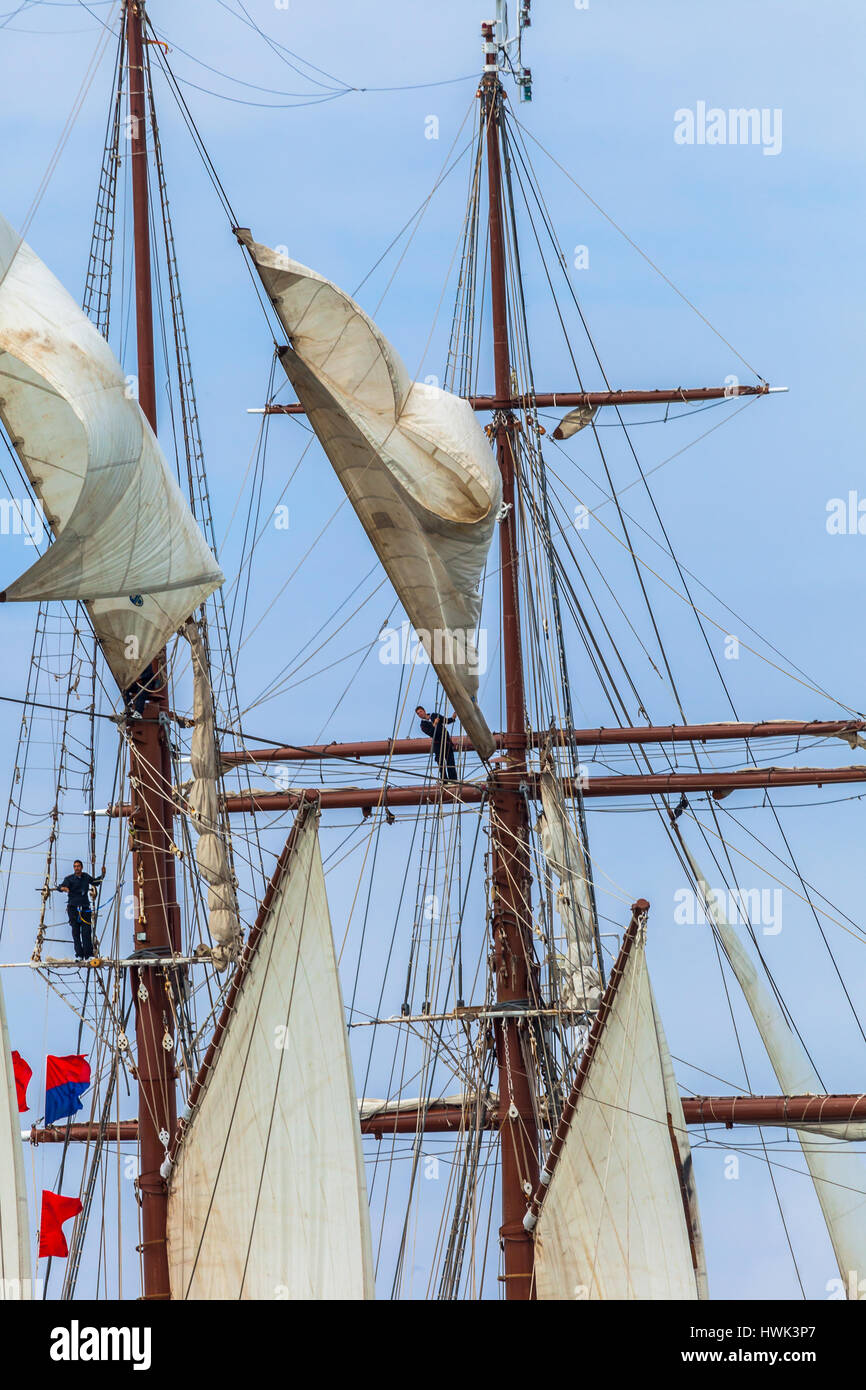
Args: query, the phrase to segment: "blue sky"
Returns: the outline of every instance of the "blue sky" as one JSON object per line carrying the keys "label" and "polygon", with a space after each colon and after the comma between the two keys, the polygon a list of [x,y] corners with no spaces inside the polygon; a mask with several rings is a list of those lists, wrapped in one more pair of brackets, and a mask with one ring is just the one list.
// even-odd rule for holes
{"label": "blue sky", "polygon": [[[827,502],[863,493],[861,431],[863,266],[856,232],[862,224],[863,9],[852,1],[706,4],[535,0],[525,51],[535,79],[532,105],[513,106],[520,121],[716,328],[714,334],[531,140],[532,158],[564,250],[587,246],[590,265],[570,274],[609,380],[616,386],[704,385],[750,375],[737,354],[790,394],[756,402],[652,475],[652,492],[680,562],[744,621],[694,584],[696,601],[719,626],[707,630],[741,718],[831,716],[864,706],[857,607],[866,536],[827,534]],[[240,18],[234,1],[196,0],[181,7],[154,0],[148,8],[189,104],[241,224],[352,291],[364,279],[470,132],[484,14],[454,0],[357,5],[291,0],[287,9],[251,0],[247,11],[268,36],[323,71],[299,73]],[[257,704],[261,693],[373,565],[372,551],[344,507],[276,602],[275,595],[342,500],[326,459],[311,448],[288,491],[289,531],[265,530],[249,595],[240,680],[246,729],[280,741],[387,736],[392,730],[398,672],[371,659],[332,714],[359,656]],[[229,227],[168,93],[158,86],[161,127],[218,539],[226,573],[233,579],[249,496],[241,484],[254,451],[270,367],[270,335]],[[589,815],[593,860],[618,886],[601,908],[624,925],[623,904],[642,894],[652,901],[649,958],[673,1054],[723,1080],[678,1066],[682,1085],[711,1094],[745,1082],[707,927],[676,925],[672,906],[683,877],[653,814],[596,802]],[[6,3],[0,30],[2,212],[21,226],[56,145],[111,7]],[[465,160],[433,198],[415,235],[386,256],[358,295],[415,371],[442,374],[447,346],[453,269],[467,181]],[[714,1296],[797,1297],[799,1290],[763,1161],[750,1148],[735,1181],[725,1177],[725,1134],[695,1149]],[[864,987],[863,943],[838,922],[863,917],[858,787],[784,792],[776,800],[803,875],[833,902],[825,932],[856,1005]],[[829,1089],[861,1092],[865,1049],[809,910],[785,885],[783,930],[761,944]],[[75,295],[82,289],[110,81],[110,60],[102,62],[28,231],[28,240]],[[644,572],[688,717],[694,721],[733,718],[692,614],[664,583],[679,585],[669,557],[637,528],[660,535],[647,495],[637,486],[624,495]],[[836,1270],[795,1146],[781,1145],[777,1185],[807,1296],[820,1298]],[[359,994],[369,997],[382,973],[377,947],[392,930],[410,831],[399,824],[383,847],[365,948],[353,915],[344,962],[347,995],[361,955]],[[675,112],[697,106],[781,110],[781,150],[675,143]],[[3,972],[14,1043],[26,1056],[73,1050],[72,1016],[38,984]],[[574,390],[574,376],[525,227],[525,268],[538,388]],[[739,792],[723,803],[748,829],[730,825],[731,838],[762,867],[738,861],[744,886],[776,888],[774,862],[747,833],[783,854],[775,827],[753,793]],[[647,472],[721,420],[726,407],[663,425],[651,409],[633,411],[632,441]],[[588,435],[546,455],[566,507],[603,501],[604,475]],[[677,720],[677,707],[607,592],[596,593],[654,722]],[[631,565],[621,546],[592,521],[585,542],[647,647],[655,649]],[[309,439],[299,423],[277,418],[271,426],[261,514],[275,503]],[[373,641],[393,602],[383,587],[296,680]],[[614,721],[574,636],[568,651],[577,723],[591,726]],[[0,694],[23,695],[33,613],[3,612],[8,662]],[[28,958],[36,922],[18,881],[19,912],[3,927],[2,960]],[[734,1004],[754,1091],[777,1089],[750,1022]],[[401,919],[382,1009],[399,1013],[411,908]],[[330,876],[335,924],[350,916],[360,857]],[[636,467],[616,429],[599,430],[619,489],[634,481]],[[11,774],[19,711],[2,706],[3,777]],[[843,744],[794,756],[793,763],[849,763],[858,758]],[[785,667],[745,622],[809,675],[799,684],[744,645]],[[602,381],[573,317],[569,322],[586,384]],[[24,569],[16,538],[0,538],[4,579]],[[484,693],[490,724],[499,727],[497,670]],[[325,839],[335,846],[358,816],[340,813]],[[57,1156],[43,1149],[35,1162],[50,1187]],[[741,748],[707,755],[718,766],[745,763]],[[739,659],[724,658],[725,633],[742,637]],[[31,809],[50,786],[49,773],[32,781]],[[100,791],[112,769],[111,742],[104,739]],[[125,330],[114,344],[132,367],[135,353]],[[77,836],[65,827],[62,851],[74,858]],[[755,1146],[758,1134],[743,1129],[734,1140]],[[482,951],[483,913],[472,944]],[[481,380],[493,381],[485,352]],[[614,530],[610,505],[599,516]]]}

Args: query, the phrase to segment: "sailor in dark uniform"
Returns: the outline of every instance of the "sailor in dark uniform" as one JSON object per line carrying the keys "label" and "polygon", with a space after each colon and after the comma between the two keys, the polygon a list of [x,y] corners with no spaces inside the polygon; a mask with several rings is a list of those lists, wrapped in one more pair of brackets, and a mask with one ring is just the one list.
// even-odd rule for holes
{"label": "sailor in dark uniform", "polygon": [[419,705],[415,710],[420,720],[422,732],[431,738],[435,764],[443,781],[458,781],[453,743],[446,726],[455,722],[456,714],[447,719],[438,712],[429,713]]}
{"label": "sailor in dark uniform", "polygon": [[160,673],[154,672],[152,662],[131,685],[123,691],[127,718],[134,719],[142,719],[146,701],[154,696],[161,687]]}
{"label": "sailor in dark uniform", "polygon": [[76,959],[82,960],[90,958],[93,954],[92,931],[92,906],[89,896],[90,888],[101,883],[105,874],[105,865],[99,878],[84,873],[82,861],[76,859],[73,866],[73,873],[66,876],[56,890],[64,892],[68,895],[67,909],[68,919],[71,927]]}

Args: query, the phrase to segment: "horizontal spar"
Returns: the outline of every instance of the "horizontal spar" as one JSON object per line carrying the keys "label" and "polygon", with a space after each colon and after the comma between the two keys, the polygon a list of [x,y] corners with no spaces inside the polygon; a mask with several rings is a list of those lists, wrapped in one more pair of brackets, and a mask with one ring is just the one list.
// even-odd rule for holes
{"label": "horizontal spar", "polygon": [[187,956],[167,952],[163,954],[146,953],[139,956],[119,958],[96,956],[87,959],[45,956],[17,962],[0,962],[0,970],[11,969],[27,969],[38,971],[60,969],[78,970],[99,969],[103,967],[138,970],[213,964],[208,956]]}
{"label": "horizontal spar", "polygon": [[[231,813],[253,813],[297,809],[304,802],[318,803],[322,809],[371,809],[439,804],[443,806],[478,803],[498,787],[515,786],[538,800],[538,776],[533,773],[499,773],[488,782],[429,783],[412,786],[348,787],[336,789],[300,788],[289,791],[231,794],[225,796],[225,808]],[[866,781],[866,763],[859,766],[836,768],[789,768],[746,769],[735,772],[660,773],[588,778],[581,784],[584,798],[672,794],[709,790],[718,800],[737,789],[761,790]],[[108,806],[106,814],[116,817],[129,815],[128,805]],[[575,791],[569,778],[561,781],[564,796],[572,797]]]}
{"label": "horizontal spar", "polygon": [[866,1095],[823,1095],[808,1094],[793,1096],[736,1096],[683,1098],[683,1107],[687,1123],[694,1124],[723,1123],[730,1128],[734,1123],[749,1124],[842,1124],[866,1120]]}
{"label": "horizontal spar", "polygon": [[[820,737],[852,735],[866,730],[866,720],[807,721],[775,720],[755,723],[743,722],[685,725],[618,727],[550,731],[536,731],[526,735],[493,734],[497,748],[519,750],[529,747],[540,747],[553,738],[558,744],[588,747],[609,745],[756,739],[774,737]],[[321,745],[286,745],[221,753],[221,761],[226,767],[252,763],[338,759],[352,760],[365,757],[415,756],[429,754],[431,745],[429,738],[406,738],[402,739],[337,742]],[[472,752],[472,741],[464,736],[454,736],[453,741],[456,751]]]}
{"label": "horizontal spar", "polygon": [[[866,1121],[866,1094],[810,1095],[790,1096],[751,1096],[681,1097],[687,1124],[700,1125],[715,1123],[755,1125],[788,1123],[792,1125]],[[377,1136],[414,1133],[420,1128],[426,1132],[453,1132],[465,1127],[469,1118],[476,1124],[477,1109],[474,1103],[466,1107],[457,1102],[440,1101],[421,1111],[415,1106],[361,1116],[362,1134]],[[34,1128],[22,1131],[22,1138],[32,1143],[93,1142],[100,1136],[110,1142],[136,1141],[139,1123],[135,1119],[109,1123],[103,1130],[95,1123],[72,1124],[67,1127]],[[485,1110],[483,1128],[499,1128],[498,1112],[491,1106]]]}
{"label": "horizontal spar", "polygon": [[[795,1096],[755,1096],[681,1097],[686,1123],[692,1125],[723,1123],[729,1128],[734,1125],[847,1123],[866,1120],[866,1094],[812,1095]],[[454,1132],[478,1123],[476,1105],[465,1107],[458,1103],[442,1101],[433,1103],[423,1111],[408,1106],[361,1116],[362,1134],[380,1137],[415,1133],[419,1130],[436,1133]],[[481,1127],[498,1130],[500,1121],[497,1111],[491,1106],[485,1112]]]}
{"label": "horizontal spar", "polygon": [[[598,407],[623,405],[686,403],[743,396],[755,396],[787,391],[787,387],[772,387],[765,383],[748,385],[690,388],[611,390],[605,391],[541,393],[500,398],[493,396],[472,396],[467,399],[475,411],[520,410],[533,408]],[[306,411],[298,402],[284,405],[274,404],[252,409],[248,413],[303,415]]]}
{"label": "horizontal spar", "polygon": [[88,1143],[94,1142],[101,1136],[104,1141],[113,1142],[135,1142],[138,1138],[138,1121],[134,1119],[108,1123],[102,1128],[98,1123],[79,1123],[61,1127],[34,1127],[29,1130],[21,1130],[22,1138],[35,1145],[47,1143],[81,1142]]}

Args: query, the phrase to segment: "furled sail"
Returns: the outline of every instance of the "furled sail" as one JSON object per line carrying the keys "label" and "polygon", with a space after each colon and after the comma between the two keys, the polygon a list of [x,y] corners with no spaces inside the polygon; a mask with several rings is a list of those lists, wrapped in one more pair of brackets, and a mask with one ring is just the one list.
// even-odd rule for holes
{"label": "furled sail", "polygon": [[525,1225],[535,1231],[535,1276],[539,1299],[689,1300],[702,1296],[705,1286],[701,1244],[691,1237],[699,1229],[696,1207],[689,1202],[690,1158],[687,1132],[676,1087],[669,1084],[667,1049],[654,1005],[645,958],[646,901],[638,901],[594,1026]]}
{"label": "furled sail", "polygon": [[488,1090],[483,1092],[466,1092],[434,1097],[403,1097],[393,1100],[364,1097],[358,1098],[359,1119],[364,1120],[385,1116],[397,1116],[406,1112],[420,1114],[441,1108],[455,1112],[460,1112],[462,1121],[467,1127],[471,1127],[478,1117],[491,1115],[498,1103],[498,1095]]}
{"label": "furled sail", "polygon": [[193,672],[194,725],[191,742],[191,768],[193,780],[185,798],[193,814],[193,825],[197,833],[196,860],[200,873],[208,884],[208,930],[216,945],[212,955],[217,968],[224,968],[237,953],[242,939],[234,877],[226,843],[220,831],[218,764],[215,738],[213,697],[207,659],[198,625],[193,619],[182,628],[191,649]]}
{"label": "furled sail", "polygon": [[375,325],[349,297],[322,276],[257,243],[244,228],[237,235],[246,246],[292,344],[280,352],[283,366],[314,429],[373,545],[465,731],[482,757],[490,757],[495,745],[476,700],[479,674],[475,635],[481,608],[479,585],[501,503],[501,482],[492,452],[468,402],[431,385],[412,382],[401,359]]}
{"label": "furled sail", "polygon": [[557,441],[566,439],[590,425],[597,412],[597,406],[580,405],[565,415],[560,421],[553,433],[552,438]]}
{"label": "furled sail", "polygon": [[169,1177],[168,1250],[172,1294],[177,1299],[360,1299],[373,1297],[373,1263],[358,1114],[314,812],[310,805],[299,813],[230,990],[214,1041],[191,1096],[191,1110],[177,1149]]}
{"label": "furled sail", "polygon": [[866,1138],[866,1122],[860,1121],[824,1121],[817,1119],[813,1122],[807,1121],[794,1124],[790,1121],[785,1119],[767,1122],[763,1120],[762,1124],[774,1124],[779,1127],[794,1128],[799,1132],[828,1135],[833,1138],[855,1142],[863,1142]]}
{"label": "furled sail", "polygon": [[2,986],[0,981],[0,1124],[0,1297],[31,1298],[31,1278],[29,1240],[29,1224],[22,1149],[20,1120]]}
{"label": "furled sail", "polygon": [[[823,1093],[824,1089],[800,1039],[796,1036],[775,997],[760,978],[757,968],[733,927],[726,921],[715,896],[683,839],[679,838],[728,960],[747,1001],[781,1089],[786,1095]],[[814,1134],[802,1147],[846,1289],[850,1287],[849,1273],[866,1269],[866,1162],[840,1138],[831,1137],[824,1126],[803,1126]]]}
{"label": "furled sail", "polygon": [[571,824],[558,779],[546,769],[539,778],[543,811],[536,826],[548,866],[559,880],[557,906],[566,937],[566,954],[557,958],[561,1002],[567,1008],[591,1011],[597,1010],[601,997],[601,982],[595,963],[595,933],[586,862],[582,846]]}
{"label": "furled sail", "polygon": [[0,416],[36,494],[55,542],[4,591],[6,600],[85,600],[105,656],[121,688],[129,687],[184,620],[224,579],[108,344],[29,246],[0,217]]}

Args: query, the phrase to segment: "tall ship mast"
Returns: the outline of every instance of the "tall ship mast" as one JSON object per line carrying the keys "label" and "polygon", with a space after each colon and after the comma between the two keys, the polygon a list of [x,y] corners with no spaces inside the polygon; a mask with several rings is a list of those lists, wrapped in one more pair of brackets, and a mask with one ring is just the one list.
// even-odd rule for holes
{"label": "tall ship mast", "polygon": [[[708,407],[731,412],[783,389],[765,380],[613,387],[589,330],[534,162],[542,147],[522,117],[533,97],[530,0],[481,24],[481,67],[468,120],[435,185],[461,167],[468,189],[446,283],[453,305],[443,378],[428,375],[424,339],[395,346],[367,282],[352,291],[258,236],[255,205],[235,209],[177,78],[156,5],[124,0],[99,40],[114,67],[89,261],[80,305],[16,228],[0,220],[0,422],[33,564],[5,569],[2,616],[33,615],[31,666],[14,688],[22,711],[0,858],[4,891],[0,989],[0,1275],[24,1297],[171,1300],[704,1300],[713,1294],[713,1249],[702,1222],[701,1150],[728,1153],[745,1133],[805,1292],[776,1178],[794,1170],[826,1232],[820,1280],[857,1299],[866,1249],[866,1099],[820,1069],[796,1020],[803,1008],[767,945],[782,887],[833,967],[823,1013],[846,1010],[866,1040],[835,946],[864,930],[800,871],[777,792],[866,782],[864,719],[747,625],[750,652],[815,699],[820,719],[741,717],[716,654],[726,630],[715,595],[679,560],[633,441],[633,408],[674,419]],[[256,445],[229,519],[212,503],[181,282],[161,121],[169,101],[210,181],[258,314],[268,390],[248,414]],[[683,1057],[689,1040],[668,1036],[650,975],[674,950],[669,927],[689,924],[716,972],[714,1009],[731,1011],[730,1055],[710,1071]],[[683,884],[674,908],[655,909],[655,883],[629,885],[629,830],[600,858],[588,831],[593,808],[616,806],[655,826]],[[289,691],[327,664],[335,637],[369,619],[372,598],[389,612],[295,729]],[[331,513],[275,557],[291,481],[308,455]],[[690,723],[686,661],[711,664],[732,717]],[[274,641],[257,696],[246,646],[273,608],[283,633],[311,634],[289,662]],[[551,302],[564,346],[551,380],[535,329],[539,302]],[[735,791],[756,796],[769,829],[751,836],[721,803]],[[18,1000],[45,1001],[44,1057],[35,1055]],[[265,613],[254,624],[246,610],[258,576],[277,580]],[[334,739],[332,721],[345,700],[359,719],[353,736]],[[659,617],[659,587],[682,606],[692,628]],[[393,279],[430,200],[406,222]],[[387,726],[360,736],[377,701]],[[284,595],[304,565],[305,602]],[[585,505],[591,458],[600,502]],[[334,554],[316,549],[336,517]],[[631,482],[620,484],[617,448],[631,463]],[[293,429],[301,457],[285,466]]]}

